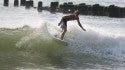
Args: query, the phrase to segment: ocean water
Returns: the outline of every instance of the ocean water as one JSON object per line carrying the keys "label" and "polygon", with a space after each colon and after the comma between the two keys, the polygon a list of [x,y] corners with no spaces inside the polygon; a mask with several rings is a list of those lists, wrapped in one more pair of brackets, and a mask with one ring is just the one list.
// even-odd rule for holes
{"label": "ocean water", "polygon": [[[3,1],[1,0],[0,3],[0,70],[124,70],[125,68],[125,18],[112,18],[104,16],[90,16],[80,15],[80,22],[81,22],[83,26],[87,31],[82,31],[82,30],[78,25],[76,21],[72,21],[68,22],[68,30],[64,38],[64,41],[68,43],[66,44],[58,40],[53,36],[57,35],[60,36],[60,27],[57,26],[62,16],[67,15],[65,14],[59,13],[53,14],[47,11],[39,12],[37,12],[37,10],[33,8],[26,10],[25,7],[13,7],[13,0],[10,0],[10,4],[8,8],[3,6]],[[76,0],[48,0],[48,2],[45,1],[47,0],[43,0],[44,4],[44,5],[48,5],[50,1],[58,1],[61,3],[69,1],[73,1],[74,3],[81,3],[83,2],[89,4],[99,3],[103,5],[108,5],[113,4],[124,7],[125,1],[121,0],[111,0],[113,1],[105,0],[79,0],[76,2]],[[35,6],[37,6],[37,4],[38,0],[35,0]]]}

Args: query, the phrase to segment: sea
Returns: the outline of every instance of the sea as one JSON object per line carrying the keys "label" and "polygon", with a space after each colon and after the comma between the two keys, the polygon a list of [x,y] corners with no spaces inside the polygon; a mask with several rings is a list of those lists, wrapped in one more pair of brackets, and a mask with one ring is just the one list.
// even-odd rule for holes
{"label": "sea", "polygon": [[[14,0],[9,0],[9,6],[4,8],[3,4],[3,0],[0,0],[0,70],[125,70],[125,18],[116,18],[105,16],[101,16],[81,15],[79,16],[81,24],[87,30],[85,31],[84,31],[78,26],[77,21],[69,21],[67,24],[67,32],[65,36],[63,41],[62,41],[56,38],[60,37],[61,30],[58,24],[61,19],[61,17],[66,15],[68,14],[58,13],[51,13],[48,11],[43,10],[42,12],[38,12],[36,8],[27,9],[26,10],[24,6],[14,7],[13,4]],[[60,3],[61,4],[64,2],[73,2],[74,4],[85,3],[88,5],[99,4],[105,6],[113,5],[113,4],[120,7],[125,7],[125,0],[34,0],[34,6],[37,7],[38,1],[42,1],[43,2],[43,6],[49,6],[50,2],[54,2],[56,1]]]}

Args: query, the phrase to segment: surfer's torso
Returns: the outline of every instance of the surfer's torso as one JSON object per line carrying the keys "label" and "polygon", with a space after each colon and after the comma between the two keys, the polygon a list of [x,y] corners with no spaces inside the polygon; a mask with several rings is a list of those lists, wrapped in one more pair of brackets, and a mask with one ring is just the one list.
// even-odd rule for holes
{"label": "surfer's torso", "polygon": [[72,14],[70,15],[64,16],[63,19],[64,21],[77,20],[80,18],[74,14]]}
{"label": "surfer's torso", "polygon": [[73,14],[69,15],[62,17],[62,22],[61,26],[62,30],[68,29],[67,28],[67,21],[75,20],[79,20],[79,17],[77,15]]}

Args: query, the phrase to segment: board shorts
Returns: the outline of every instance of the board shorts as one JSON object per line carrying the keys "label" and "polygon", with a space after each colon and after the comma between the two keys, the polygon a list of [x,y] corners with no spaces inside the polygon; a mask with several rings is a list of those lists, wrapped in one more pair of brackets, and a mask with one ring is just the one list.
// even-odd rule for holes
{"label": "board shorts", "polygon": [[61,22],[61,26],[62,30],[67,30],[67,20],[63,19],[62,24]]}

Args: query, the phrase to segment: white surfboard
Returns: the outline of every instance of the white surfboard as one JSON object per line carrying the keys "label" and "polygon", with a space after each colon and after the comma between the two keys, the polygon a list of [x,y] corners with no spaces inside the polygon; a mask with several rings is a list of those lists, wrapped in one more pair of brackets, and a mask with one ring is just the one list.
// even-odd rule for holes
{"label": "white surfboard", "polygon": [[58,41],[64,43],[62,44],[68,45],[68,43],[63,40],[60,39],[59,35],[54,35],[54,39]]}
{"label": "white surfboard", "polygon": [[51,35],[52,39],[65,45],[68,45],[68,43],[63,40],[60,39],[60,29],[53,25],[49,24],[47,25],[48,33]]}

